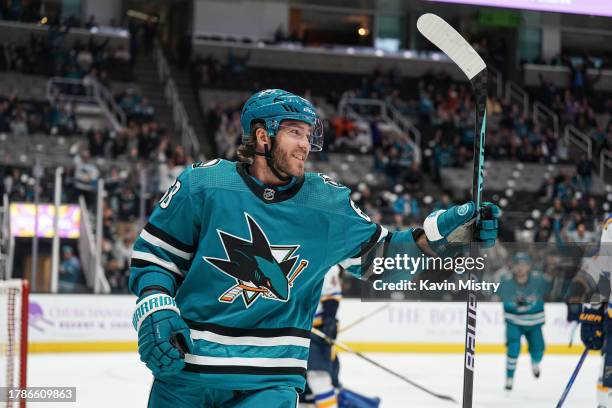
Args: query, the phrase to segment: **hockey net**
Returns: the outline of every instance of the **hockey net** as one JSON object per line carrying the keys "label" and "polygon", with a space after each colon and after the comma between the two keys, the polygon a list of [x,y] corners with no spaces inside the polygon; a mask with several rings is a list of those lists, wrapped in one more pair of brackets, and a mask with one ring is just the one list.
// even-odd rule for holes
{"label": "hockey net", "polygon": [[[29,286],[27,281],[21,280],[5,280],[0,282],[0,387],[17,388],[26,388],[27,348],[28,309]],[[8,402],[0,402],[0,407],[23,407],[26,403]],[[0,401],[8,401],[8,397],[3,395]]]}

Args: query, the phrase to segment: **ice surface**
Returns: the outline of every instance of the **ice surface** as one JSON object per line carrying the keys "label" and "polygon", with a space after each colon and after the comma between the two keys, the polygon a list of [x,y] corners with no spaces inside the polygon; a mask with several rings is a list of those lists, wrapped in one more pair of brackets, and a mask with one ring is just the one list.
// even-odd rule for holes
{"label": "ice surface", "polygon": [[[77,386],[77,403],[52,404],[54,408],[73,408],[78,407],[97,408],[146,407],[147,400],[152,378],[147,368],[140,362],[137,353],[67,353],[63,354],[29,354],[28,380],[29,386]],[[514,390],[508,395],[503,388],[505,372],[505,356],[496,354],[481,354],[476,356],[475,392],[474,407],[509,407],[534,408],[555,406],[578,360],[579,355],[545,355],[541,365],[542,375],[538,380],[532,377],[528,356],[521,353],[515,378]],[[342,365],[341,380],[346,387],[370,396],[379,396],[382,400],[381,406],[385,408],[400,407],[460,407],[451,403],[440,401],[360,359],[343,352],[340,356]],[[449,394],[461,402],[463,355],[454,354],[367,353],[368,356],[416,382],[439,393]],[[595,384],[600,364],[600,356],[588,355],[564,407],[596,408]],[[35,407],[45,404],[29,404]]]}

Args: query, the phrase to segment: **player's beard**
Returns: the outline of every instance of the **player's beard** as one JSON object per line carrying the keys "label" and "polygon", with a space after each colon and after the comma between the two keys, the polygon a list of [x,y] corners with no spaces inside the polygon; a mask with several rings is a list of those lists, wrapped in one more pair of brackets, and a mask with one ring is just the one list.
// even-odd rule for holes
{"label": "player's beard", "polygon": [[[298,159],[292,157],[293,152],[289,152],[280,148],[278,144],[276,144],[273,150],[272,155],[273,159],[272,164],[276,170],[280,172],[282,175],[298,177],[302,177],[304,174],[304,162],[302,162],[300,166]],[[300,153],[299,154],[303,155],[307,158],[308,154],[298,149],[295,150]],[[292,162],[295,163],[292,166]]]}

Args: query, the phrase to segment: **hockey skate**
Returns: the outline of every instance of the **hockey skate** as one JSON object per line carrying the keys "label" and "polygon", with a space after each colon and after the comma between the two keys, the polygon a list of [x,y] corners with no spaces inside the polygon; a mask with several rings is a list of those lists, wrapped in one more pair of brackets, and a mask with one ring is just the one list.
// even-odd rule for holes
{"label": "hockey skate", "polygon": [[539,363],[532,363],[532,372],[534,376],[536,379],[540,377],[541,372],[540,368]]}
{"label": "hockey skate", "polygon": [[513,377],[506,377],[505,386],[505,390],[509,392],[510,391],[513,389]]}

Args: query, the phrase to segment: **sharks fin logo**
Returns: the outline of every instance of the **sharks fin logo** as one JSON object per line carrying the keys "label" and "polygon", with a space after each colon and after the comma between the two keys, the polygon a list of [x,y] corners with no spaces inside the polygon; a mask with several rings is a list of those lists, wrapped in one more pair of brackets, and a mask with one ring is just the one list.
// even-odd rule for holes
{"label": "sharks fin logo", "polygon": [[246,307],[250,307],[256,300],[262,297],[268,299],[285,302],[289,299],[291,288],[295,279],[308,265],[308,260],[302,260],[298,263],[299,256],[295,255],[300,245],[271,245],[265,233],[250,214],[245,213],[246,220],[251,238],[245,239],[231,234],[225,231],[217,230],[220,239],[226,254],[226,259],[211,257],[203,257],[207,262],[223,273],[235,279],[236,283],[222,294],[218,300],[225,303],[233,303],[238,297],[242,298]]}

